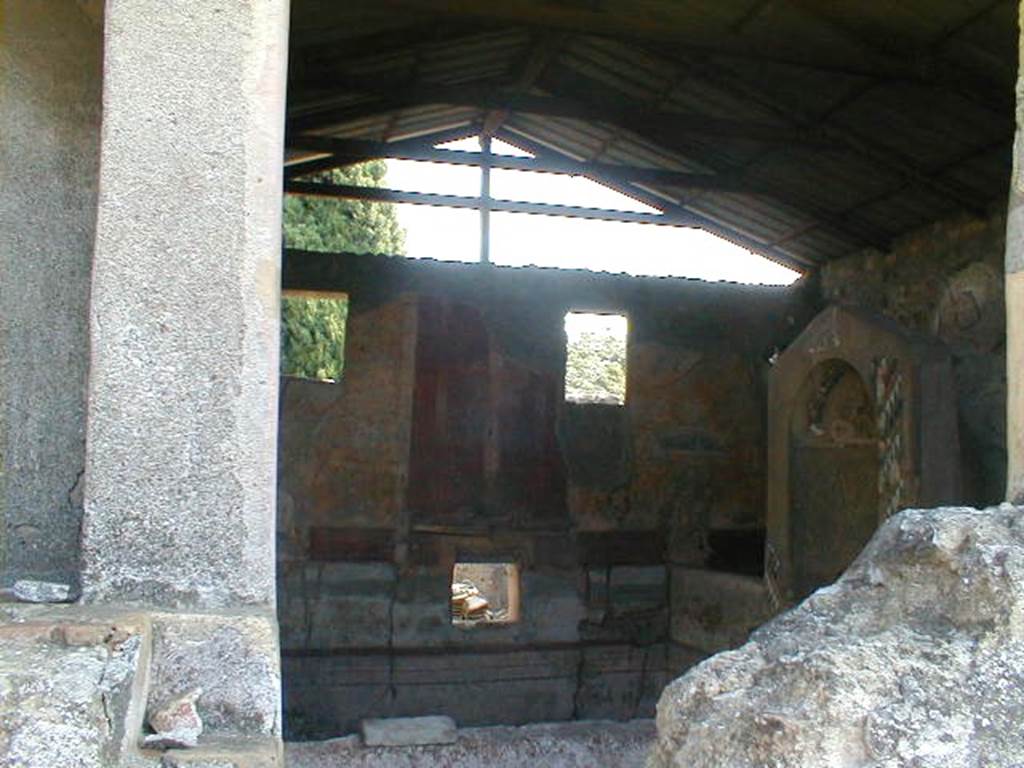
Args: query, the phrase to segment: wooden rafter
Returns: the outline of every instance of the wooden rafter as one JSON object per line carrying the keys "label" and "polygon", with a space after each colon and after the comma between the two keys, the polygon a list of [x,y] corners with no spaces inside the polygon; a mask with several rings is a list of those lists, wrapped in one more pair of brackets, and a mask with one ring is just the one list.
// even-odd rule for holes
{"label": "wooden rafter", "polygon": [[[597,164],[587,163],[589,170],[584,176],[611,189],[664,212],[687,216],[697,222],[696,226],[734,244],[763,256],[784,266],[802,271],[813,266],[813,262],[793,252],[771,246],[760,239],[725,222],[716,220],[688,208],[675,197],[662,191],[648,189],[637,183],[624,183],[622,178],[598,169]],[[506,132],[501,135],[502,140],[548,162],[558,161],[559,156],[543,145],[521,134],[511,134]]]}
{"label": "wooden rafter", "polygon": [[863,57],[876,60],[882,65],[898,71],[901,67],[922,73],[930,73],[924,80],[934,87],[941,87],[1000,115],[1013,108],[1012,90],[996,88],[988,78],[981,77],[959,65],[954,66],[943,60],[939,54],[941,49],[959,30],[991,12],[1008,0],[996,0],[945,29],[939,37],[923,50],[910,49],[909,56],[901,54],[830,16],[818,0],[786,0],[787,3],[804,15],[822,25],[857,49]]}
{"label": "wooden rafter", "polygon": [[[284,171],[285,179],[291,179],[356,163],[379,158],[418,159],[413,156],[423,152],[447,151],[433,149],[436,144],[467,138],[478,134],[481,130],[478,124],[470,123],[399,141],[383,142],[370,142],[359,140],[336,139],[325,137],[288,137],[285,144],[295,149],[304,149],[316,154],[286,164]],[[367,153],[366,148],[375,148]]]}
{"label": "wooden rafter", "polygon": [[[615,178],[623,183],[642,183],[668,185],[686,189],[722,191],[771,196],[773,189],[725,176],[703,173],[690,173],[665,169],[589,162],[579,162],[567,157],[547,156],[539,158],[493,155],[489,164],[494,169],[586,176],[594,174]],[[381,158],[434,162],[454,165],[478,167],[482,165],[481,153],[467,151],[435,149],[430,142],[378,142],[317,136],[297,136],[289,138],[289,145],[294,148],[329,153],[333,163],[343,161],[347,164]]]}
{"label": "wooden rafter", "polygon": [[[771,196],[779,202],[809,218],[816,220],[846,241],[862,246],[884,247],[889,240],[870,229],[839,217],[806,195],[775,186]],[[734,179],[742,179],[746,169],[744,165],[702,146],[695,146],[683,135],[666,136],[650,130],[650,126],[642,121],[629,126],[629,130],[635,135],[646,141],[695,160],[718,176]],[[591,80],[578,77],[574,82],[574,92],[591,94],[596,91]],[[599,111],[601,106],[593,103],[589,108]]]}
{"label": "wooden rafter", "polygon": [[877,166],[885,172],[897,174],[913,185],[920,186],[953,201],[974,213],[979,213],[985,209],[976,192],[958,183],[941,179],[915,161],[893,151],[852,129],[824,123],[822,116],[809,114],[793,100],[767,94],[760,89],[751,86],[732,73],[706,60],[677,61],[677,65],[697,70],[701,77],[724,92],[740,98],[748,99],[771,112],[795,129],[814,133],[827,139]]}
{"label": "wooden rafter", "polygon": [[[583,4],[539,4],[532,0],[507,0],[497,3],[480,0],[462,0],[437,3],[432,0],[376,0],[382,4],[405,10],[428,11],[447,21],[485,26],[514,25],[530,29],[554,29],[659,47],[663,50],[694,55],[717,56],[781,64],[816,71],[827,71],[861,77],[885,78],[961,92],[988,94],[998,107],[1012,97],[1012,88],[1005,93],[986,79],[964,72],[961,68],[930,58],[898,56],[889,51],[879,55],[862,55],[854,59],[837,51],[832,57],[817,50],[814,55],[805,54],[799,46],[780,47],[770,40],[758,41],[738,35],[707,40],[703,26],[687,24],[687,17],[700,11],[676,0],[623,4],[619,12],[592,9]],[[793,0],[821,14],[821,0]]]}
{"label": "wooden rafter", "polygon": [[789,127],[741,120],[733,120],[704,115],[642,109],[638,112],[635,104],[623,101],[620,105],[606,104],[596,105],[580,99],[561,96],[540,96],[498,88],[492,85],[428,86],[406,83],[400,87],[382,87],[379,93],[388,95],[377,97],[369,93],[366,100],[354,105],[307,113],[288,120],[289,131],[295,133],[316,130],[377,115],[388,114],[397,109],[430,104],[444,104],[477,108],[486,111],[502,109],[544,116],[603,122],[629,128],[641,122],[647,134],[657,136],[663,142],[678,136],[693,136],[722,139],[739,139],[772,144],[795,145],[803,147],[834,148],[835,144],[829,144],[814,136]]}
{"label": "wooden rafter", "polygon": [[[528,94],[560,50],[567,36],[550,32],[545,32],[535,36],[521,65],[517,76],[509,91],[516,94]],[[487,138],[495,135],[511,114],[511,109],[503,108],[489,111],[484,119],[481,135]]]}

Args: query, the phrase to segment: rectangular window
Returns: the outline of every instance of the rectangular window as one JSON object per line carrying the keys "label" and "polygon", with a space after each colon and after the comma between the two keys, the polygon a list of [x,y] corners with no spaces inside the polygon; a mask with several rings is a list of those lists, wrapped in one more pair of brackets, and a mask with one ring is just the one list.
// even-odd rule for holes
{"label": "rectangular window", "polygon": [[343,293],[288,291],[282,296],[281,339],[281,375],[298,377],[336,383],[341,377],[344,369],[345,343],[348,315],[348,296]]}
{"label": "rectangular window", "polygon": [[565,316],[566,349],[565,398],[567,402],[618,405],[625,404],[626,386],[626,355],[628,324],[626,315],[571,312]]}
{"label": "rectangular window", "polygon": [[451,586],[451,616],[453,625],[467,625],[515,623],[519,618],[519,570],[517,564],[504,562],[473,562],[469,563],[456,563],[453,570]]}

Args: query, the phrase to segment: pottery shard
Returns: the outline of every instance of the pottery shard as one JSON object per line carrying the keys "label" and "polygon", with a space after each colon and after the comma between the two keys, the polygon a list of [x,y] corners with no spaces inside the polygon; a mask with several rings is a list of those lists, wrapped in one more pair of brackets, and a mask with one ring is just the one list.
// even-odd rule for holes
{"label": "pottery shard", "polygon": [[161,749],[196,747],[203,728],[203,724],[195,705],[202,692],[201,688],[195,688],[171,700],[164,706],[151,712],[147,721],[155,733],[145,736],[143,747]]}

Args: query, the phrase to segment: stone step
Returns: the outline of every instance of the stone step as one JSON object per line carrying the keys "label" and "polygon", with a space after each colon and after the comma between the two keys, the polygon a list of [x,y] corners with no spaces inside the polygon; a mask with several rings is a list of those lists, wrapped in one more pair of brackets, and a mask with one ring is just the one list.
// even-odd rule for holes
{"label": "stone step", "polygon": [[174,749],[164,752],[157,764],[161,768],[283,768],[284,760],[280,743],[272,739],[236,739],[219,737],[201,742],[197,747],[190,749]]}
{"label": "stone step", "polygon": [[4,743],[0,763],[25,768],[53,768],[57,766],[118,766],[129,757],[142,726],[150,648],[148,619],[140,615],[120,615],[114,618],[85,615],[72,608],[5,605],[0,620],[0,687],[5,693],[0,699],[0,722],[4,723]]}

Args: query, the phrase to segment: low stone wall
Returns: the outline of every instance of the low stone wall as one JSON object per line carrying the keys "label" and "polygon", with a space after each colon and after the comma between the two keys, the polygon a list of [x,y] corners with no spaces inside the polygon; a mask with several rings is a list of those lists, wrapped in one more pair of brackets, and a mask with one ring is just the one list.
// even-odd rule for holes
{"label": "low stone wall", "polygon": [[[286,288],[344,291],[350,307],[344,376],[337,384],[287,378],[282,382],[279,462],[278,601],[282,643],[286,737],[318,740],[353,732],[361,718],[444,714],[463,727],[577,719],[650,717],[662,686],[698,658],[745,640],[747,630],[769,611],[767,594],[759,590],[763,546],[765,382],[769,353],[797,333],[810,311],[803,290],[537,269],[506,269],[365,256],[288,253],[284,268]],[[583,309],[626,313],[629,320],[625,406],[564,402],[565,312]],[[450,619],[450,587],[454,565],[469,562],[514,562],[520,574],[518,622],[456,627]],[[756,577],[716,580],[708,569],[738,565]],[[702,624],[704,635],[670,634],[670,615],[679,604],[678,628]]]}

